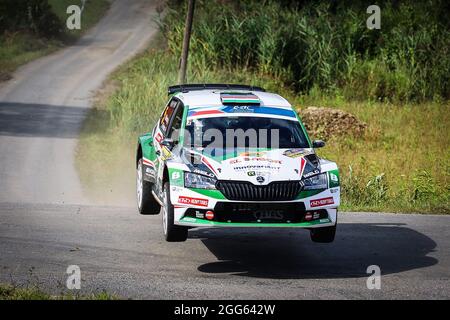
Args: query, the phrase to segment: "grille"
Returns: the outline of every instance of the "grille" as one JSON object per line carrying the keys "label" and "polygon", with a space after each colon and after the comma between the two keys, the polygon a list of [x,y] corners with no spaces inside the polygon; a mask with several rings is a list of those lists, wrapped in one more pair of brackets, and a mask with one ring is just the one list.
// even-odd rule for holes
{"label": "grille", "polygon": [[226,198],[230,200],[247,201],[285,201],[294,200],[302,188],[302,186],[299,181],[288,181],[274,182],[263,186],[255,185],[249,182],[237,181],[217,181],[216,188],[223,193]]}
{"label": "grille", "polygon": [[215,214],[215,220],[222,222],[247,222],[280,223],[293,222],[291,223],[301,222],[305,214],[305,207],[302,202],[284,203],[248,203],[218,202],[216,205],[214,210]]}
{"label": "grille", "polygon": [[[328,216],[327,210],[323,210],[306,211],[305,206],[303,202],[266,203],[248,202],[217,202],[214,211],[215,215],[213,221],[235,223],[293,223],[306,222],[305,215],[309,211],[312,215],[312,221],[327,218]],[[207,209],[200,209],[188,208],[183,216],[201,219],[205,219]]]}

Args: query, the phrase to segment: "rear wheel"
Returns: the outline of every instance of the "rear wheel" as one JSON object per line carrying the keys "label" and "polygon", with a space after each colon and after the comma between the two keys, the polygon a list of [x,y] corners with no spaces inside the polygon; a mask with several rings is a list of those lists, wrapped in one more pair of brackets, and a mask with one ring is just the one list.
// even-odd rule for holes
{"label": "rear wheel", "polygon": [[155,199],[152,193],[152,184],[149,182],[144,180],[144,170],[142,162],[142,157],[138,162],[137,166],[136,179],[136,189],[138,208],[140,214],[147,215],[155,215],[159,213],[161,208],[159,204]]}
{"label": "rear wheel", "polygon": [[322,243],[330,243],[334,241],[336,232],[336,225],[329,227],[315,228],[310,230],[310,235],[311,239],[313,242]]}
{"label": "rear wheel", "polygon": [[164,205],[162,209],[162,218],[163,230],[166,241],[171,242],[182,242],[187,240],[188,234],[188,227],[178,226],[174,224],[174,208],[170,200],[170,186],[168,182],[164,182],[164,196],[163,203]]}

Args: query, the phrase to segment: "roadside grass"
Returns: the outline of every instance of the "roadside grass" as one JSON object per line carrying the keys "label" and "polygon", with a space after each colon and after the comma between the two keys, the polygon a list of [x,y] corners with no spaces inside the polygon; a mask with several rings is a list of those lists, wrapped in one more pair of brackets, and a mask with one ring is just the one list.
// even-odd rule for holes
{"label": "roadside grass", "polygon": [[[47,55],[76,40],[85,32],[99,21],[109,7],[109,0],[96,0],[94,1],[87,1],[85,9],[82,15],[82,30],[71,30],[65,29],[61,38],[50,38],[40,37],[30,32],[21,30],[20,31],[0,33],[0,81],[11,79],[11,73],[20,66],[38,58]],[[66,12],[67,7],[72,4],[80,5],[82,1],[70,0],[49,0],[52,10],[60,19],[64,24],[68,16]]]}
{"label": "roadside grass", "polygon": [[37,38],[29,33],[17,32],[18,33],[0,35],[0,81],[9,80],[11,77],[11,73],[18,67],[31,61],[48,54],[63,46],[59,40],[50,40]]}
{"label": "roadside grass", "polygon": [[35,286],[29,287],[19,287],[11,285],[0,284],[0,300],[117,300],[118,298],[105,292],[89,294],[90,295],[85,295],[69,293],[62,293],[58,295],[52,295],[43,291]]}
{"label": "roadside grass", "polygon": [[[438,213],[450,213],[450,133],[448,129],[450,123],[449,102],[440,102],[398,105],[368,101],[349,101],[339,96],[321,95],[319,91],[303,95],[298,94],[282,84],[275,77],[248,69],[210,68],[190,68],[189,73],[189,82],[226,82],[259,85],[285,96],[295,107],[302,108],[310,105],[340,108],[353,114],[369,125],[365,137],[357,138],[349,136],[330,138],[325,148],[318,150],[319,155],[337,162],[341,170],[342,182],[342,210]],[[81,135],[76,161],[80,176],[88,194],[98,202],[134,204],[134,160],[137,135],[150,131],[167,100],[167,87],[176,82],[178,60],[164,49],[153,48],[122,67],[113,74],[108,84],[114,88],[99,100],[88,116]]]}
{"label": "roadside grass", "polygon": [[331,138],[324,149],[319,150],[319,154],[338,163],[343,180],[342,196],[343,202],[342,209],[359,211],[363,210],[372,211],[450,213],[450,133],[448,129],[450,122],[449,104],[431,103],[396,105],[366,102],[321,101],[317,98],[303,103],[335,107],[350,112],[369,125],[364,137],[357,138],[349,136]]}

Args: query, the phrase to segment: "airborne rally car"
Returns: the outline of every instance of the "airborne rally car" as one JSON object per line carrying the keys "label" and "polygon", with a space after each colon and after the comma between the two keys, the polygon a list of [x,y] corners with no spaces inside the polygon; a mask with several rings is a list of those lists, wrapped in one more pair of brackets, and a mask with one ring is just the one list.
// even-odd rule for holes
{"label": "airborne rally car", "polygon": [[335,163],[319,158],[313,150],[324,146],[324,142],[319,140],[311,142],[301,121],[289,103],[279,95],[266,92],[263,88],[240,85],[212,84],[169,86],[170,99],[152,132],[139,137],[136,157],[138,210],[142,214],[162,214],[163,231],[167,241],[186,241],[189,227],[293,227],[309,229],[312,240],[316,242],[332,242],[335,236],[337,217],[337,208],[340,202],[340,189],[338,168]]}

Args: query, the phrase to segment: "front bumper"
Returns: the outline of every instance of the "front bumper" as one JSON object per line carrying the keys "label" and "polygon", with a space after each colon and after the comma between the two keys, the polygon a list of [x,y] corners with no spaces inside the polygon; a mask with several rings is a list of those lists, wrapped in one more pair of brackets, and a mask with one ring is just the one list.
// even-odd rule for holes
{"label": "front bumper", "polygon": [[[170,194],[171,201],[174,206],[175,217],[174,224],[192,227],[286,227],[313,228],[335,226],[337,219],[337,208],[340,202],[340,188],[336,187],[314,192],[303,192],[293,201],[233,201],[226,199],[218,190],[198,190],[181,187],[172,187]],[[214,215],[213,219],[208,219],[206,213],[212,211]]]}

